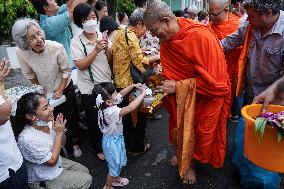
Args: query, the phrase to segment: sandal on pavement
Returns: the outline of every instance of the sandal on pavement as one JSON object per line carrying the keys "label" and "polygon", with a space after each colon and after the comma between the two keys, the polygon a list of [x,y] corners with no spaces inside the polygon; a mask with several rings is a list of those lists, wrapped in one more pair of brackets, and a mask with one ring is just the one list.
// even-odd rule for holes
{"label": "sandal on pavement", "polygon": [[78,158],[79,157],[82,155],[82,152],[79,146],[78,145],[74,145],[76,146],[73,146],[73,153],[74,157]]}
{"label": "sandal on pavement", "polygon": [[129,153],[133,156],[138,156],[143,154],[150,150],[151,146],[150,143],[148,143],[144,145],[144,151],[140,152],[131,152]]}
{"label": "sandal on pavement", "polygon": [[117,187],[125,186],[128,185],[129,181],[127,178],[120,177],[120,181],[116,181],[114,180],[112,184],[112,186]]}

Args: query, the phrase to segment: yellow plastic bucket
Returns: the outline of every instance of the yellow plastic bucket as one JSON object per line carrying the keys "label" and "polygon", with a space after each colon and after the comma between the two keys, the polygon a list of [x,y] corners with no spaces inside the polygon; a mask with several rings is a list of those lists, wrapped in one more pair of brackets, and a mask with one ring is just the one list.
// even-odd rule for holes
{"label": "yellow plastic bucket", "polygon": [[[248,105],[242,108],[241,112],[245,120],[245,124],[244,147],[244,152],[247,158],[256,165],[265,169],[276,172],[284,173],[284,137],[278,144],[277,139],[277,129],[270,126],[266,127],[261,143],[258,142],[258,138],[259,136],[255,134],[254,130],[255,120],[253,117],[261,115],[261,109],[262,105],[258,104],[254,104],[252,105]],[[267,111],[275,113],[282,111],[284,111],[284,106],[273,105],[269,105]]]}

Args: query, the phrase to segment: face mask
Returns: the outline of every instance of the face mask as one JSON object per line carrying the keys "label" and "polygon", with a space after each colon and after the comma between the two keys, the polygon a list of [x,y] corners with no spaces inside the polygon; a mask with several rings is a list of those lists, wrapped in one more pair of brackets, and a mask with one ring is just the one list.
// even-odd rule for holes
{"label": "face mask", "polygon": [[84,31],[86,31],[88,33],[96,33],[98,25],[98,24],[97,20],[92,20],[94,19],[90,20],[89,20],[84,23],[83,22],[83,27]]}
{"label": "face mask", "polygon": [[40,127],[48,126],[48,122],[43,122],[45,121],[38,120],[37,122],[36,120],[36,125]]}
{"label": "face mask", "polygon": [[121,103],[123,99],[123,96],[119,93],[118,93],[115,98],[114,104],[117,105]]}

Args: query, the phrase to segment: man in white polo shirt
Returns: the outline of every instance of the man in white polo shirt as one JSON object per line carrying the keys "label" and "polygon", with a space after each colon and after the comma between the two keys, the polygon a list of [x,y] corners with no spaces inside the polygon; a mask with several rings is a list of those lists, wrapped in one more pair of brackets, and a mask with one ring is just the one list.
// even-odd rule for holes
{"label": "man in white polo shirt", "polygon": [[[14,134],[12,130],[10,119],[11,105],[6,99],[4,93],[2,89],[0,89],[0,148],[0,189],[28,189],[28,174],[24,163],[23,162],[23,158],[17,146],[15,139]],[[5,78],[8,74],[10,72],[9,63],[6,59],[0,60],[0,82],[3,82]]]}

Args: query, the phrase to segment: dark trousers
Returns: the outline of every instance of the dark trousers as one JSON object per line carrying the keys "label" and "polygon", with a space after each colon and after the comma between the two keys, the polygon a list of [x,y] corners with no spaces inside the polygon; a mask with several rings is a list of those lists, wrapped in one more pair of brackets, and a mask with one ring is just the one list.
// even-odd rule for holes
{"label": "dark trousers", "polygon": [[66,146],[67,150],[72,150],[72,146],[76,145],[78,144],[79,136],[79,114],[77,102],[76,97],[75,88],[72,81],[71,81],[68,86],[64,89],[63,94],[66,98],[66,101],[62,104],[54,108],[54,114],[55,118],[60,113],[62,113],[64,117],[67,121],[66,126],[67,130],[66,135]]}
{"label": "dark trousers", "polygon": [[81,100],[82,106],[85,111],[86,122],[91,141],[96,154],[101,153],[102,153],[102,136],[103,136],[99,128],[98,123],[98,112],[96,108],[93,106],[95,106],[95,102],[92,96],[92,95],[85,94],[81,94]]}
{"label": "dark trousers", "polygon": [[[136,153],[144,151],[144,147],[145,147],[144,143],[146,123],[146,117],[145,115],[138,112],[137,117],[137,123],[135,127],[133,124],[131,114],[125,115],[122,119],[123,127],[123,131],[125,142],[126,149],[131,152]],[[129,103],[129,99],[130,93],[123,98],[123,99],[122,103],[117,106],[121,107],[125,107],[130,104]],[[121,89],[117,89],[118,93]]]}
{"label": "dark trousers", "polygon": [[28,189],[28,173],[24,162],[21,167],[15,172],[14,170],[10,169],[9,170],[9,175],[10,177],[4,181],[0,183],[0,189]]}

